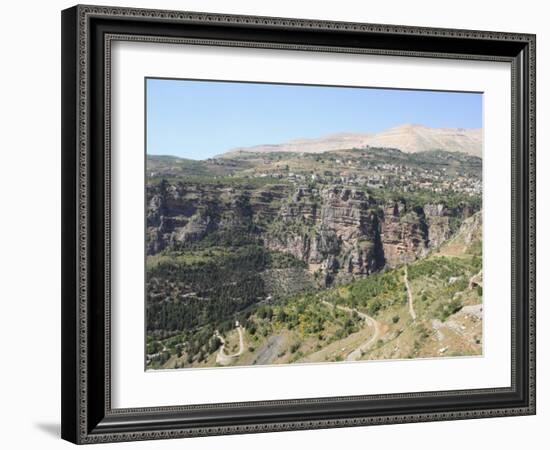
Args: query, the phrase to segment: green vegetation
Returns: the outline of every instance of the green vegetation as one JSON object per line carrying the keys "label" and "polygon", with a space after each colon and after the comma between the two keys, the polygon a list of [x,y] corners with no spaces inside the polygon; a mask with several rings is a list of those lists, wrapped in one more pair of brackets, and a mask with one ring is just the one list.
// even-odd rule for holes
{"label": "green vegetation", "polygon": [[[358,280],[349,284],[330,289],[318,294],[318,298],[329,302],[336,305],[345,306],[364,312],[371,316],[376,316],[380,311],[391,307],[397,304],[403,304],[407,301],[403,293],[404,286],[400,270],[392,270],[387,272],[374,274],[366,278]],[[334,314],[345,314],[335,310]]]}
{"label": "green vegetation", "polygon": [[[403,334],[403,319],[406,330],[411,319],[406,311],[406,297],[403,293],[402,271],[397,269],[315,294],[300,295],[274,305],[254,304],[234,315],[247,331],[248,352],[252,353],[260,347],[267,337],[285,332],[294,337],[287,350],[279,351],[280,357],[296,361],[304,357],[303,343],[313,340],[318,343],[312,348],[316,351],[357,333],[366,326],[356,313],[348,313],[325,305],[322,301],[327,299],[334,304],[353,307],[396,327],[396,340],[410,341],[411,336],[416,336],[408,357],[418,357],[430,335],[426,326],[411,328]],[[454,258],[436,258],[438,261],[420,261],[409,266],[409,272],[415,274],[410,283],[426,286],[422,295],[416,301],[416,307],[419,317],[435,317],[443,322],[463,307],[463,300],[455,297],[468,289],[462,281],[449,285],[445,280],[449,266],[462,267],[468,276],[477,270],[476,263],[468,266]],[[212,338],[215,328],[223,334],[229,333],[234,327],[233,320],[225,320],[214,327],[208,324],[158,342],[150,336],[147,351],[150,355],[166,348],[152,359],[151,367],[162,367],[173,358],[179,358],[188,365],[205,364],[208,358],[216,352],[220,341]],[[378,339],[376,349],[383,351],[386,347],[386,341]],[[432,269],[443,261],[443,270]],[[344,359],[341,354],[332,359],[338,361]],[[480,295],[475,289],[470,295]]]}
{"label": "green vegetation", "polygon": [[[395,329],[393,341],[378,339],[373,351],[383,352],[390,344],[404,341],[413,343],[405,357],[418,357],[430,340],[430,327],[424,319],[436,318],[443,322],[462,308],[465,302],[480,302],[480,290],[469,291],[467,279],[480,270],[481,259],[475,256],[467,258],[433,256],[413,263],[408,266],[409,279],[414,291],[419,289],[414,303],[420,322],[413,323],[407,311],[407,298],[402,269],[398,268],[347,284],[318,292],[299,295],[284,300],[276,304],[252,304],[243,310],[235,310],[229,315],[238,320],[247,329],[248,353],[254,353],[269,336],[285,333],[292,337],[286,349],[278,353],[278,358],[298,361],[312,351],[318,351],[363,330],[366,325],[356,311],[361,311]],[[215,310],[209,310],[208,321],[194,329],[165,339],[158,340],[152,336],[148,337],[147,354],[155,354],[151,363],[151,367],[161,367],[173,358],[184,361],[183,352],[187,355],[187,364],[202,364],[219,349],[220,341],[212,336],[216,328],[223,334],[230,333],[234,325],[233,320],[221,320],[213,327]],[[334,361],[343,360],[341,355],[333,357]],[[350,308],[347,312],[337,306]]]}
{"label": "green vegetation", "polygon": [[223,250],[210,248],[201,251],[168,253],[148,258],[147,287],[147,322],[148,330],[182,331],[209,324],[214,324],[232,318],[233,314],[268,296],[260,272],[269,268],[304,267],[304,263],[290,255],[277,252],[270,252],[260,245],[248,244]]}
{"label": "green vegetation", "polygon": [[[479,195],[474,197],[463,193],[449,191],[443,194],[426,189],[420,189],[410,192],[405,192],[397,187],[390,188],[373,190],[372,188],[365,188],[365,192],[369,194],[371,198],[381,204],[393,201],[402,203],[407,205],[413,210],[420,208],[428,204],[435,204],[439,203],[445,205],[446,208],[453,210],[461,207],[468,206],[475,210],[481,209],[482,199]],[[454,231],[458,228],[459,222],[453,227]]]}
{"label": "green vegetation", "polygon": [[[477,273],[481,268],[482,261],[480,257],[476,256],[468,258],[454,258],[442,256],[434,256],[434,257],[418,261],[414,264],[410,264],[408,272],[410,281],[423,277],[436,277],[440,279],[445,280],[451,277],[459,277],[466,273]],[[462,287],[462,291],[465,287],[465,281],[461,279],[459,283],[454,283],[453,286],[457,284]]]}

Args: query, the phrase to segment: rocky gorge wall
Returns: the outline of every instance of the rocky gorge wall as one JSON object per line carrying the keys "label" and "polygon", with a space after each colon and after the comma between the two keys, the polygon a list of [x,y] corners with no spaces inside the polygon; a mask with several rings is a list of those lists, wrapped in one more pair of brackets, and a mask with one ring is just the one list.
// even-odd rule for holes
{"label": "rocky gorge wall", "polygon": [[167,249],[199,241],[214,232],[226,231],[233,234],[252,233],[258,236],[267,249],[292,255],[308,264],[309,272],[324,284],[370,274],[386,267],[393,267],[422,257],[451,237],[454,231],[452,223],[459,223],[475,212],[470,206],[450,208],[443,203],[413,206],[401,201],[380,202],[359,189],[339,185],[314,187],[308,186],[272,185],[256,188],[248,188],[211,185],[192,185],[163,183],[147,187],[147,253],[151,255]]}

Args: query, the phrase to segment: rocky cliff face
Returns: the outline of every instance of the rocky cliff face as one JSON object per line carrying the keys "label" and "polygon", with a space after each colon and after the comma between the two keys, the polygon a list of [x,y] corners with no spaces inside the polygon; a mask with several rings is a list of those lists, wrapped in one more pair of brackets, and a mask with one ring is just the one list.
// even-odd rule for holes
{"label": "rocky cliff face", "polygon": [[431,250],[438,247],[452,236],[454,230],[452,224],[452,218],[463,220],[471,214],[471,210],[467,207],[451,209],[442,204],[427,204],[421,207],[409,208],[404,203],[397,202],[384,205],[381,232],[381,237],[386,263],[389,267],[394,267],[400,264],[411,262],[418,258],[423,257]]}
{"label": "rocky cliff face", "polygon": [[410,262],[418,257],[423,257],[427,252],[428,248],[429,236],[428,227],[422,211],[416,210],[408,210],[404,204],[398,202],[385,205],[383,209],[381,233],[381,237],[386,263],[391,267],[404,263]]}
{"label": "rocky cliff face", "polygon": [[321,190],[301,187],[293,194],[290,202],[282,206],[277,220],[267,229],[264,235],[265,244],[269,249],[291,253],[298,258],[308,263],[311,271],[323,274],[328,283],[337,275],[366,275],[382,268],[384,263],[380,239],[380,225],[375,205],[363,191],[342,187],[332,187]]}
{"label": "rocky cliff face", "polygon": [[154,254],[171,247],[199,241],[214,232],[226,231],[234,235],[241,233],[254,233],[267,249],[290,254],[308,264],[309,272],[315,274],[319,283],[329,284],[379,271],[386,266],[393,267],[422,257],[452,236],[452,218],[464,219],[473,212],[466,208],[448,208],[442,204],[429,204],[414,207],[401,202],[379,203],[360,190],[339,185],[320,189],[305,186],[271,185],[261,188],[235,188],[213,185],[190,185],[163,183],[147,186],[147,253]]}

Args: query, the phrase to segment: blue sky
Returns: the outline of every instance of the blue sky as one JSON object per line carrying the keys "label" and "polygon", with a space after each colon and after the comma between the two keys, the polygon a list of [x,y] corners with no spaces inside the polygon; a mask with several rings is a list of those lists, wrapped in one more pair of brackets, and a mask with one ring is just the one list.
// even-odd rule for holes
{"label": "blue sky", "polygon": [[434,127],[480,128],[482,124],[482,94],[408,90],[309,86],[181,80],[147,79],[147,154],[172,155],[198,160],[211,157],[236,147],[264,144],[275,144],[298,138],[315,138],[341,132],[379,132],[392,127],[410,123]]}

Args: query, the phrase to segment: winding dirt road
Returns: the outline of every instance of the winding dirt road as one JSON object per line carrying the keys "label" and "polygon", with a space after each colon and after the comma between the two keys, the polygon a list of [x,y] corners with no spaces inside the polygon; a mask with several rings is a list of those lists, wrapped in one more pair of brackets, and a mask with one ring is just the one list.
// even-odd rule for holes
{"label": "winding dirt road", "polygon": [[413,297],[411,289],[409,284],[408,277],[408,270],[407,265],[405,265],[404,272],[404,280],[407,291],[408,299],[408,304],[409,312],[414,322],[416,319],[416,314],[414,308]]}
{"label": "winding dirt road", "polygon": [[369,327],[373,328],[373,334],[369,339],[354,350],[346,356],[346,361],[355,361],[361,358],[362,355],[378,340],[381,335],[381,327],[378,321],[377,321],[370,316],[357,310],[357,309],[347,307],[340,305],[335,305],[327,301],[322,300],[323,303],[332,308],[336,307],[341,310],[350,313],[357,313],[360,318],[365,321],[365,322]]}
{"label": "winding dirt road", "polygon": [[216,357],[216,362],[221,365],[228,365],[232,363],[234,359],[240,356],[244,351],[244,343],[243,328],[239,325],[237,329],[239,336],[239,350],[235,353],[228,356],[225,352],[225,347],[226,343],[224,338],[216,331],[215,336],[221,341],[221,345],[219,349],[218,353]]}

